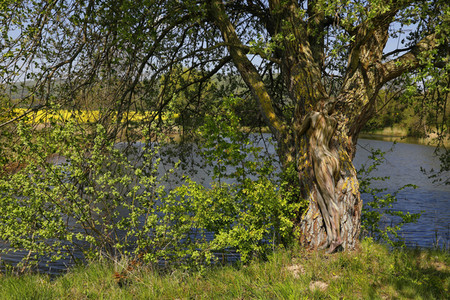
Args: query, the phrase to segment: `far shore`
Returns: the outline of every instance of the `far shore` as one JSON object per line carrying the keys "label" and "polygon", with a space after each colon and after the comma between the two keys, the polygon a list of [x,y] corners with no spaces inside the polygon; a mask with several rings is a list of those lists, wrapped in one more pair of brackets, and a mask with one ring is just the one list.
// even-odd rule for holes
{"label": "far shore", "polygon": [[[436,133],[430,133],[426,138],[420,138],[408,136],[408,133],[406,129],[395,127],[389,127],[380,130],[376,130],[368,132],[362,132],[359,134],[359,138],[395,142],[432,146],[436,147],[438,144],[438,137]],[[442,141],[440,146],[450,147],[450,136],[447,134],[446,138]]]}
{"label": "far shore", "polygon": [[[414,144],[418,144],[438,147],[438,135],[435,133],[430,133],[427,137],[423,138],[413,137],[409,136],[407,128],[397,125],[392,127],[387,127],[382,129],[369,131],[364,131],[359,134],[359,138]],[[32,116],[28,123],[34,124],[36,130],[41,130],[50,126],[49,118],[50,119],[62,121],[73,117],[77,118],[80,123],[93,123],[99,120],[100,112],[97,110],[85,110],[74,113],[68,110],[60,110],[58,111],[40,111]],[[131,121],[140,121],[152,117],[153,112],[151,112],[144,114],[137,112],[130,112],[129,115]],[[172,132],[165,132],[168,136],[176,141],[180,139],[182,132],[178,126],[175,126]],[[247,126],[242,126],[241,130],[245,132],[253,132],[270,133],[270,129],[267,127],[262,127],[255,131],[255,129]],[[439,143],[439,146],[450,147],[450,134],[447,133],[445,138]],[[174,113],[172,116],[165,115],[161,118],[165,120],[172,117],[176,119],[179,115]],[[17,114],[23,113],[26,109],[14,109]]]}

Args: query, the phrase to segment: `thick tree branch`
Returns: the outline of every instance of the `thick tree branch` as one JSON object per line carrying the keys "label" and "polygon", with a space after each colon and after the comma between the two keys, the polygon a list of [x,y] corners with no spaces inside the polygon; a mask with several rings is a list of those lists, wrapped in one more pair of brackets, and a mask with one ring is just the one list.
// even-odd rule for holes
{"label": "thick tree branch", "polygon": [[314,1],[308,1],[308,17],[307,30],[308,38],[315,61],[318,62],[320,69],[323,70],[325,57],[324,54],[325,44],[324,40],[325,36],[325,29],[327,22],[324,12],[320,8],[316,0]]}
{"label": "thick tree branch", "polygon": [[[427,36],[417,43],[409,52],[404,54],[396,59],[390,61],[385,63],[378,67],[378,70],[380,74],[380,84],[383,84],[401,75],[406,72],[411,71],[419,67],[425,63],[423,59],[427,52],[438,47],[438,42],[437,35],[434,33]],[[422,57],[420,56],[425,55]]]}
{"label": "thick tree branch", "polygon": [[356,33],[349,57],[348,70],[348,74],[353,74],[360,65],[363,64],[366,69],[369,63],[375,60],[380,60],[382,57],[382,53],[388,38],[388,30],[389,26],[398,11],[393,9],[358,25],[355,29]]}
{"label": "thick tree branch", "polygon": [[239,48],[247,54],[254,54],[258,55],[262,58],[279,65],[282,64],[280,60],[270,55],[263,52],[262,50],[253,48],[247,45],[241,44],[243,43],[235,44],[225,42],[221,42],[214,45],[210,47],[196,50],[195,52],[205,51],[206,52],[222,47],[235,47]]}
{"label": "thick tree branch", "polygon": [[410,47],[398,49],[396,49],[387,53],[382,56],[382,59],[385,59],[392,55],[399,54],[397,53],[409,51],[413,49],[414,46],[412,46]]}
{"label": "thick tree branch", "polygon": [[[263,82],[261,77],[254,66],[247,57],[245,51],[242,51],[241,47],[227,46],[234,63],[238,69],[243,79],[252,92],[254,96],[259,102],[262,113],[273,133],[279,137],[281,133],[285,131],[285,126],[276,114],[272,105],[272,100]],[[233,45],[242,45],[242,44],[235,31],[234,27],[226,14],[224,6],[221,0],[210,0],[208,3],[208,11],[211,18],[214,23],[221,31],[224,41]]]}
{"label": "thick tree branch", "polygon": [[[321,80],[322,76],[321,71],[320,52],[317,56],[314,47],[322,48],[318,52],[323,51],[323,47],[314,44],[319,40],[312,39],[314,45],[311,45],[308,29],[308,25],[302,18],[302,10],[297,1],[287,1],[273,0],[269,2],[271,15],[276,28],[275,32],[281,40],[281,47],[276,53],[282,61],[282,74],[290,97],[295,104],[296,117],[294,117],[297,121],[301,119],[307,109],[311,109],[319,100],[327,97],[325,89]],[[311,21],[312,23],[317,22],[322,23],[319,16],[319,20]],[[320,35],[318,37],[320,41]]]}

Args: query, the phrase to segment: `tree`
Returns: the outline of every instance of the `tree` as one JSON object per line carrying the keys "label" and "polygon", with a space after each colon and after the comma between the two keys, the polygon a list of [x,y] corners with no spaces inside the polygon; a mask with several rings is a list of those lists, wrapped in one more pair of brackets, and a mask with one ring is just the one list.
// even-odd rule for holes
{"label": "tree", "polygon": [[[37,83],[28,92],[46,105],[62,100],[69,104],[96,83],[111,81],[117,82],[111,90],[112,111],[119,116],[108,134],[116,136],[127,110],[157,108],[160,114],[168,105],[175,94],[192,86],[200,90],[211,77],[225,70],[238,73],[259,105],[261,115],[278,143],[278,155],[284,169],[294,168],[299,176],[290,183],[301,191],[299,197],[310,202],[307,210],[298,212],[297,226],[302,244],[315,248],[329,248],[330,253],[342,245],[346,250],[356,247],[360,229],[361,203],[355,169],[352,164],[359,132],[367,121],[373,117],[378,94],[386,83],[407,73],[420,71],[417,76],[426,77],[429,69],[436,67],[443,69],[443,76],[448,76],[448,51],[449,7],[446,1],[379,0],[363,1],[319,1],[269,0],[225,1],[219,0],[197,1],[148,0],[134,1],[84,0],[72,1],[2,1],[2,84],[11,85],[19,80],[32,79]],[[160,79],[181,64],[186,71],[195,70],[197,75],[190,81],[184,81],[182,86]],[[399,37],[398,48],[386,52],[388,39]],[[405,39],[405,29],[412,30]]]}

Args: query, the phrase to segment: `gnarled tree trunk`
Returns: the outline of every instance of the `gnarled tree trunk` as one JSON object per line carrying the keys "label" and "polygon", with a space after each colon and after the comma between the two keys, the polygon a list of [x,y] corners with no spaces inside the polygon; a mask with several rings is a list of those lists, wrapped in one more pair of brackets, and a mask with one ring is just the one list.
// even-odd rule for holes
{"label": "gnarled tree trunk", "polygon": [[300,243],[310,248],[317,249],[328,249],[329,252],[333,252],[339,247],[346,249],[354,249],[358,242],[360,230],[362,203],[356,171],[352,162],[354,156],[356,139],[348,135],[348,117],[342,113],[348,111],[343,104],[343,97],[336,100],[331,98],[323,99],[305,115],[299,115],[288,134],[278,140],[279,146],[279,155],[286,169],[293,162],[298,173],[298,183],[300,187],[300,201],[308,203],[308,209],[299,211],[296,224],[296,229],[300,234]]}
{"label": "gnarled tree trunk", "polygon": [[[324,192],[319,181],[324,180],[322,176],[328,176],[331,174],[323,174],[315,168],[317,158],[315,152],[317,152],[317,145],[312,144],[308,141],[308,137],[301,137],[300,144],[302,150],[298,156],[297,164],[301,188],[303,196],[309,203],[307,210],[301,214],[298,226],[300,233],[300,243],[314,249],[324,249],[330,247],[333,241],[330,237],[330,228],[327,229],[326,214],[320,204],[321,198],[328,205],[333,205]],[[328,180],[328,189],[334,193],[336,206],[337,211],[332,211],[332,213],[337,220],[336,226],[342,240],[342,247],[345,249],[354,249],[359,239],[361,217],[362,201],[360,197],[358,181],[356,175],[356,171],[352,163],[351,158],[352,154],[348,152],[346,138],[337,134],[331,138],[330,148],[337,153],[337,158],[339,167],[332,181]],[[335,251],[331,247],[330,251]]]}

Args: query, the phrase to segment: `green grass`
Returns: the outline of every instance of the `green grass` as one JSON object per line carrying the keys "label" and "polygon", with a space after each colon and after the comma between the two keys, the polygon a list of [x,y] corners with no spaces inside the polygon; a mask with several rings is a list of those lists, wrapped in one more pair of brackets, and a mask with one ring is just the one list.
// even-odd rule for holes
{"label": "green grass", "polygon": [[65,275],[53,279],[45,275],[32,274],[19,276],[3,275],[0,279],[0,299],[447,299],[450,286],[450,257],[448,252],[428,250],[398,250],[390,251],[385,247],[370,241],[364,241],[358,251],[338,253],[331,255],[299,249],[279,250],[265,262],[254,262],[246,266],[228,266],[211,268],[202,273],[189,273],[179,270],[163,273],[144,267],[136,268],[127,274],[126,280],[120,286],[114,277],[114,273],[122,271],[126,266],[120,263],[93,263],[86,267],[75,268]]}

